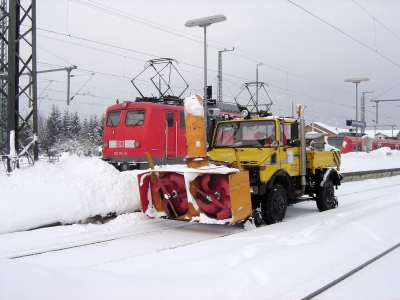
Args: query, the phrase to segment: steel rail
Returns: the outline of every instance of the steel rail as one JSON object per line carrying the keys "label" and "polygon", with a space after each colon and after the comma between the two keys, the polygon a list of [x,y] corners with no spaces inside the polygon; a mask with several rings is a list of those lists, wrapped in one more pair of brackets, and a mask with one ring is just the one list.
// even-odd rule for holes
{"label": "steel rail", "polygon": [[113,237],[101,239],[97,240],[98,241],[84,242],[82,243],[76,242],[72,245],[59,247],[50,249],[42,250],[25,254],[16,255],[12,256],[8,256],[5,258],[11,259],[15,259],[32,256],[53,252],[61,251],[76,248],[99,244],[106,242],[118,240],[138,236],[149,235],[155,233],[167,231],[176,229],[182,227],[193,225],[192,223],[181,222],[181,224],[177,224],[173,226],[166,228],[160,228],[139,232],[132,234],[127,234],[120,236]]}
{"label": "steel rail", "polygon": [[400,246],[400,243],[397,243],[397,244],[379,254],[371,259],[355,268],[322,287],[321,288],[302,298],[300,299],[302,300],[306,300],[311,299],[321,293],[342,281],[355,273],[379,259]]}

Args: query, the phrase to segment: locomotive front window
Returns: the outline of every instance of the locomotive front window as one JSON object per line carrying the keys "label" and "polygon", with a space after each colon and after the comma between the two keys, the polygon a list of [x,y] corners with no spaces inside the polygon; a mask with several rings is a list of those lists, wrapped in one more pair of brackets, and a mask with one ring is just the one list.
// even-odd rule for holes
{"label": "locomotive front window", "polygon": [[109,127],[114,127],[119,125],[120,117],[120,112],[110,112],[108,115],[106,126]]}
{"label": "locomotive front window", "polygon": [[144,121],[145,112],[142,110],[134,110],[136,111],[131,111],[127,112],[125,124],[127,126],[139,126],[143,125]]}

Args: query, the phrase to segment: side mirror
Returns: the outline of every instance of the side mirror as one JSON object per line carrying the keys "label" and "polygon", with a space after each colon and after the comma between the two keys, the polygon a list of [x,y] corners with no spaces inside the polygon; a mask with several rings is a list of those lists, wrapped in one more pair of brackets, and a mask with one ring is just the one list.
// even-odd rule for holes
{"label": "side mirror", "polygon": [[291,137],[293,140],[297,140],[299,137],[299,124],[297,121],[292,124],[290,130],[291,128]]}

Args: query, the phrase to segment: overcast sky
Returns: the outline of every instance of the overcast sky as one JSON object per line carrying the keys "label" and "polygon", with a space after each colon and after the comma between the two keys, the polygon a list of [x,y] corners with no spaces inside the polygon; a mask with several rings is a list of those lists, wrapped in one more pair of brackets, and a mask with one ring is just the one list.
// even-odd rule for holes
{"label": "overcast sky", "polygon": [[[267,90],[274,104],[271,109],[275,115],[292,116],[292,106],[301,103],[307,105],[306,122],[316,121],[344,128],[346,119],[356,119],[356,84],[343,82],[347,78],[368,77],[371,81],[359,83],[359,99],[365,91],[375,91],[365,94],[367,126],[375,125],[376,115],[375,104],[371,99],[400,99],[400,0],[347,0],[315,1],[308,0],[220,1],[174,1],[148,0],[144,1],[56,0],[37,0],[37,49],[38,70],[46,70],[76,65],[79,69],[72,71],[71,94],[74,98],[68,108],[72,112],[78,111],[82,118],[95,114],[100,115],[116,100],[134,100],[139,94],[129,81],[139,74],[148,60],[161,57],[173,58],[179,62],[176,66],[189,86],[184,96],[193,91],[202,95],[204,80],[204,30],[198,27],[190,28],[184,26],[188,20],[220,14],[224,14],[228,20],[207,27],[208,61],[208,85],[213,85],[213,97],[216,98],[217,86],[218,51],[235,47],[233,51],[223,52],[223,102],[232,102],[240,92],[242,84],[256,81],[256,65],[263,63],[258,67],[259,81],[268,84]],[[51,105],[56,103],[62,111],[66,109],[67,71],[38,74],[39,111],[47,115]],[[379,102],[379,125],[397,125],[396,129],[400,129],[400,102]],[[137,83],[145,97],[155,93],[146,77]],[[176,80],[173,84],[178,95],[183,89],[183,81]],[[245,104],[249,98],[248,94],[242,93],[239,100]],[[266,103],[268,97],[260,92],[259,103]],[[361,119],[361,108],[359,103],[359,119]]]}

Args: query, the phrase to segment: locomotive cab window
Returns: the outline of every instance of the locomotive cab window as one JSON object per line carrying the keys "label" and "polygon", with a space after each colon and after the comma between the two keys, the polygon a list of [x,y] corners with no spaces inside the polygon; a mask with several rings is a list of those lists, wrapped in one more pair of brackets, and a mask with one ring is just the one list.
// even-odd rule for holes
{"label": "locomotive cab window", "polygon": [[139,126],[143,125],[144,121],[145,112],[142,110],[134,110],[136,111],[131,111],[127,112],[125,124],[127,126]]}
{"label": "locomotive cab window", "polygon": [[173,112],[167,112],[166,117],[167,126],[170,127],[172,127],[174,123],[174,116]]}
{"label": "locomotive cab window", "polygon": [[108,114],[106,126],[109,127],[114,127],[119,125],[120,119],[120,112],[111,112]]}
{"label": "locomotive cab window", "polygon": [[185,121],[184,111],[182,109],[180,112],[180,128],[184,129],[186,128]]}

